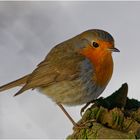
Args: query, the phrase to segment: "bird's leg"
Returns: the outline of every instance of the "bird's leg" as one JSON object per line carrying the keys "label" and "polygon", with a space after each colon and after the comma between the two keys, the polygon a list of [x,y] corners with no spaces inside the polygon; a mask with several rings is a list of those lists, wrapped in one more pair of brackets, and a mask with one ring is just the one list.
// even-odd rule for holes
{"label": "bird's leg", "polygon": [[[82,129],[80,128],[86,128],[87,127],[86,124],[88,122],[92,122],[96,120],[93,120],[87,121],[81,124],[77,124],[68,113],[63,106],[59,103],[57,103],[57,104],[65,114],[72,123],[74,126],[74,127]],[[91,103],[90,101],[89,105]]]}
{"label": "bird's leg", "polygon": [[59,103],[57,103],[57,104],[65,114],[72,123],[74,126],[79,126],[77,124],[68,113],[63,106]]}
{"label": "bird's leg", "polygon": [[85,110],[90,104],[90,102],[87,103],[82,107],[80,111],[80,115],[82,116],[82,114]]}
{"label": "bird's leg", "polygon": [[82,107],[80,111],[80,115],[82,116],[82,114],[85,110],[90,104],[95,102],[95,100],[93,100],[89,102],[85,104],[86,105]]}

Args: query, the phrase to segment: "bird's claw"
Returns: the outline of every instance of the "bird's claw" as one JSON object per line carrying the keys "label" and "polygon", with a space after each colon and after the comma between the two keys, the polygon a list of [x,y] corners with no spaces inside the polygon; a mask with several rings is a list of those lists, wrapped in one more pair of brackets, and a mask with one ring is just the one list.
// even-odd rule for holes
{"label": "bird's claw", "polygon": [[90,102],[89,102],[84,106],[82,107],[80,111],[80,112],[81,117],[83,113],[88,106],[89,106]]}
{"label": "bird's claw", "polygon": [[92,101],[87,103],[86,104],[86,105],[81,108],[80,113],[81,117],[83,114],[83,113],[85,110],[90,104],[95,102],[95,100]]}
{"label": "bird's claw", "polygon": [[77,129],[81,129],[90,127],[92,125],[91,122],[95,122],[97,120],[93,119],[92,120],[88,120],[83,123],[78,123],[80,124],[76,123],[74,126],[74,128]]}

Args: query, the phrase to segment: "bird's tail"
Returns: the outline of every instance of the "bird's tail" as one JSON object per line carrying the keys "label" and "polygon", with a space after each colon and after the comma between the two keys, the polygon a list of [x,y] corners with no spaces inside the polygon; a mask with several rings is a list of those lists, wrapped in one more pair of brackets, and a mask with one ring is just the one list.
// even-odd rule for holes
{"label": "bird's tail", "polygon": [[27,75],[23,77],[11,82],[0,87],[0,92],[4,91],[5,90],[9,90],[7,89],[13,88],[18,86],[23,85],[25,84],[29,76],[30,75]]}

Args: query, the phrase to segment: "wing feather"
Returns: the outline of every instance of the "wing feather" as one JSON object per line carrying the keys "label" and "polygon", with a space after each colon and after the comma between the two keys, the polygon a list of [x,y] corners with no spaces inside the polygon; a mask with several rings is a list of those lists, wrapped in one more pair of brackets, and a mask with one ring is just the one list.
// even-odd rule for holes
{"label": "wing feather", "polygon": [[[85,58],[80,54],[76,52],[72,51],[71,52],[70,48],[64,47],[59,48],[55,47],[48,55],[45,59],[45,60],[40,63],[37,67],[30,75],[26,83],[15,95],[15,96],[20,94],[26,90],[31,89],[33,89],[39,87],[46,87],[49,85],[55,83],[53,82],[57,82],[65,80],[72,80],[78,77],[79,75],[80,67],[81,63]],[[70,50],[70,53],[66,51],[66,48]]]}

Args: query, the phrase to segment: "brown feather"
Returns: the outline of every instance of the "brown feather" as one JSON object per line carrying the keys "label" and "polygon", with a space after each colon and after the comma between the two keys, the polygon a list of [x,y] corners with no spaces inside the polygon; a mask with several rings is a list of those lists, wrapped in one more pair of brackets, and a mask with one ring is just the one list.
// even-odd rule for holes
{"label": "brown feather", "polygon": [[9,83],[0,87],[0,92],[4,91],[5,90],[9,90],[7,89],[13,88],[17,86],[19,86],[26,83],[27,79],[28,79],[29,75],[27,75],[23,77]]}
{"label": "brown feather", "polygon": [[49,53],[46,57],[37,67],[31,74],[24,77],[1,87],[0,90],[1,91],[23,84],[23,87],[14,95],[16,96],[27,90],[32,89],[44,87],[46,87],[57,82],[65,80],[72,80],[78,77],[81,64],[82,61],[85,60],[85,57],[80,54],[74,44],[76,43],[71,39],[69,40],[55,46]]}
{"label": "brown feather", "polygon": [[47,56],[37,67],[30,75],[28,78],[26,84],[14,95],[16,96],[29,89],[33,89],[37,88],[46,87],[56,82],[62,81],[65,80],[71,80],[78,77],[76,76],[79,76],[79,71],[81,64],[81,63],[85,58],[80,54],[75,51],[73,46],[70,46],[65,43],[63,44],[57,45],[57,47],[54,47]]}

